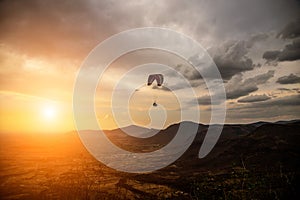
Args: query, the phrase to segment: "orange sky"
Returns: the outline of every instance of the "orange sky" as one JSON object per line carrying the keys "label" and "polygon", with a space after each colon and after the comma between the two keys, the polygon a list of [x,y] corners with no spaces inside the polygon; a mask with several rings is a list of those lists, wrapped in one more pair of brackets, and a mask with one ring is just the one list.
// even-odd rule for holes
{"label": "orange sky", "polygon": [[[203,45],[217,64],[223,77],[228,97],[226,123],[246,123],[263,120],[268,121],[299,119],[299,93],[300,83],[299,58],[295,52],[289,52],[291,46],[296,48],[299,35],[288,34],[294,30],[289,27],[297,26],[298,21],[294,22],[299,16],[299,2],[291,2],[286,4],[274,3],[270,5],[265,2],[255,3],[221,3],[216,6],[214,2],[187,2],[175,1],[171,3],[146,1],[139,3],[129,3],[105,1],[75,1],[71,4],[67,2],[42,1],[31,0],[27,1],[0,1],[0,14],[0,132],[62,132],[74,130],[73,112],[72,107],[73,89],[77,73],[83,60],[95,46],[112,35],[132,28],[154,26],[170,28],[192,37]],[[98,119],[103,129],[112,129],[117,127],[111,109],[111,94],[120,77],[131,67],[151,62],[162,63],[174,68],[180,64],[187,66],[186,62],[175,56],[160,51],[156,52],[145,51],[131,53],[120,58],[112,64],[100,84],[95,96],[95,106]],[[151,92],[143,89],[134,95],[129,103],[133,120],[140,125],[149,125],[148,110],[156,95],[160,104],[167,108],[168,116],[166,125],[179,122],[180,109],[173,92],[156,91],[155,95]],[[205,84],[199,80],[190,79],[199,98],[199,107],[191,108],[185,103],[184,109],[199,109],[201,113],[200,123],[210,123],[210,107],[205,101],[208,94]],[[137,86],[146,83],[146,76],[133,78]],[[130,125],[126,116],[120,126]],[[189,71],[184,68],[179,71],[189,77]],[[174,80],[169,77],[165,84],[171,86]],[[128,88],[133,90],[131,82],[127,80]],[[266,51],[273,57],[264,57]],[[235,10],[242,14],[237,18]],[[282,54],[276,59],[276,51]],[[183,89],[180,94],[184,97],[185,93]],[[288,57],[289,53],[296,56]]]}

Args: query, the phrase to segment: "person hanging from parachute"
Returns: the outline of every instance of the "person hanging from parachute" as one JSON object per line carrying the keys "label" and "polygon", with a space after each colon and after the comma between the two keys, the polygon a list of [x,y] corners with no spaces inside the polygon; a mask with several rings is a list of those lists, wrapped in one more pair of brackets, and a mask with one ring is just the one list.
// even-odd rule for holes
{"label": "person hanging from parachute", "polygon": [[[161,74],[150,74],[148,77],[148,81],[147,85],[150,86],[151,86],[154,81],[156,80],[158,88],[159,87],[161,87],[163,83],[164,79],[163,75]],[[159,106],[158,105],[156,102],[157,97],[156,96],[152,105],[155,107]]]}

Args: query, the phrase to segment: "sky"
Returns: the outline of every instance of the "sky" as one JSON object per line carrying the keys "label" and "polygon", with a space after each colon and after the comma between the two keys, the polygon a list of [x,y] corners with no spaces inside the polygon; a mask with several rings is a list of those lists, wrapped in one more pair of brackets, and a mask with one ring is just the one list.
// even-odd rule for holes
{"label": "sky", "polygon": [[[172,29],[193,38],[205,48],[217,66],[223,79],[226,92],[226,123],[248,123],[258,121],[270,121],[300,119],[300,67],[300,2],[296,0],[216,0],[182,1],[178,0],[160,1],[143,0],[139,1],[101,1],[89,0],[85,1],[31,0],[22,1],[12,0],[1,0],[0,6],[0,132],[61,132],[73,130],[74,126],[72,105],[73,89],[77,74],[83,61],[92,49],[106,39],[113,35],[129,29],[145,27],[160,27]],[[122,97],[122,90],[114,91],[115,84],[122,80],[123,89],[136,91],[132,96],[129,105],[133,120],[137,124],[145,126],[150,123],[148,112],[154,99],[165,107],[168,117],[165,126],[179,122],[181,109],[199,110],[202,114],[198,122],[209,123],[211,107],[210,98],[202,78],[196,75],[187,62],[176,56],[162,51],[141,50],[124,55],[113,62],[103,79],[99,83],[95,97],[95,111],[102,129],[110,129],[131,124],[121,112],[112,113],[112,97],[113,91]],[[180,87],[181,80],[160,65],[152,65],[157,72],[161,69],[166,76],[165,89],[146,88],[142,86],[147,76],[136,70],[136,77],[122,78],[126,72],[136,66],[149,63],[161,63],[175,69],[187,79],[196,92],[199,106],[190,108],[188,99],[180,106],[174,90],[181,96],[185,96],[185,87]],[[121,119],[119,125],[114,118],[114,115]],[[118,98],[115,104],[121,104],[122,98]],[[171,92],[168,87],[174,88]]]}

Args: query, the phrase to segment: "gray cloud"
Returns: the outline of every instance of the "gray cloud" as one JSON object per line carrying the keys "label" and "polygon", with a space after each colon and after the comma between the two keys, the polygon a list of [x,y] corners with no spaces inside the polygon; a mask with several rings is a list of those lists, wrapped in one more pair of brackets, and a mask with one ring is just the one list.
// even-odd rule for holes
{"label": "gray cloud", "polygon": [[291,61],[300,59],[300,38],[295,40],[294,40],[292,44],[290,44],[286,45],[282,52],[278,55],[278,60],[281,61]]}
{"label": "gray cloud", "polygon": [[[267,101],[256,102],[245,104],[239,104],[227,109],[227,115],[229,118],[244,119],[258,119],[263,120],[261,119],[266,119],[270,120],[270,118],[277,117],[289,119],[294,118],[299,118],[300,116],[299,112],[300,104],[300,94],[296,94],[298,95],[293,95],[275,98]],[[280,107],[280,109],[277,108]]]}
{"label": "gray cloud", "polygon": [[270,106],[299,106],[300,104],[300,95],[289,95],[291,96],[282,97],[274,99],[269,102],[265,102],[259,105],[261,106],[262,106],[262,107],[267,105]]}
{"label": "gray cloud", "polygon": [[224,100],[221,96],[220,98],[217,94],[213,96],[214,97],[212,102],[212,98],[211,96],[207,95],[199,97],[197,100],[198,100],[198,104],[201,105],[218,105],[222,103],[223,103]]}
{"label": "gray cloud", "polygon": [[[260,85],[266,83],[269,79],[273,77],[275,71],[271,70],[263,74],[258,75],[254,77],[246,79],[243,82],[242,75],[238,75],[234,77],[227,83],[225,87],[226,91],[226,98],[229,99],[236,99],[240,97],[245,96],[249,94],[258,90],[258,85]],[[210,105],[212,104],[217,105],[221,103],[222,103],[222,97],[218,98],[218,94],[213,94],[214,96],[214,102],[211,102],[211,96],[207,95],[201,96],[198,99],[199,106],[200,105]],[[256,98],[257,102],[259,98],[263,100],[263,97],[251,97],[250,96],[248,100],[246,96],[246,100],[243,101],[249,100],[248,101],[252,99],[254,103],[254,98]],[[266,97],[265,100],[267,100]]]}
{"label": "gray cloud", "polygon": [[242,96],[245,96],[253,92],[258,90],[258,85],[264,84],[265,83],[271,78],[274,76],[275,71],[271,70],[266,73],[258,75],[254,77],[243,80],[241,75],[238,76],[234,78],[226,85],[226,89],[227,99],[234,99],[238,98]]}
{"label": "gray cloud", "polygon": [[[262,41],[269,37],[268,34],[261,33],[250,36],[248,40],[243,40],[237,41],[233,40],[227,41],[218,46],[215,46],[209,49],[208,51],[216,65],[222,77],[225,82],[229,80],[234,76],[243,72],[252,70],[256,67],[261,67],[261,63],[254,64],[251,58],[247,56],[248,53],[255,43]],[[174,67],[177,72],[181,74],[190,81],[192,87],[196,87],[202,84],[202,77],[200,73],[191,66],[186,64],[180,64]],[[202,61],[197,54],[189,58],[190,63],[196,63],[199,65],[203,65]],[[216,75],[212,72],[210,72],[212,68],[208,66],[205,70],[207,78],[211,78],[214,79]],[[165,75],[175,76],[175,71],[171,71]],[[175,86],[175,89],[181,89],[185,87],[180,84],[177,86]],[[203,101],[206,102],[206,99]]]}
{"label": "gray cloud", "polygon": [[243,72],[252,70],[256,67],[262,66],[258,63],[254,64],[252,59],[247,55],[253,46],[257,43],[267,39],[269,35],[265,33],[259,33],[250,36],[247,40],[233,40],[227,41],[218,46],[210,48],[208,51],[212,55],[213,59],[217,66],[220,72],[223,79],[225,80],[229,80],[235,75]]}
{"label": "gray cloud", "polygon": [[245,41],[227,41],[221,46],[217,47],[217,49],[211,49],[209,50],[212,55],[213,55],[213,59],[217,66],[220,72],[223,79],[228,80],[235,75],[242,72],[246,71],[253,70],[254,67],[252,59],[251,59],[246,55],[249,51],[249,47],[250,43],[248,43]]}
{"label": "gray cloud", "polygon": [[[296,95],[291,95],[287,96],[274,98],[267,101],[257,102],[253,102],[252,104],[248,104],[245,106],[239,107],[242,108],[264,108],[276,106],[300,106],[300,94],[294,94]],[[234,110],[239,109],[238,107],[234,108],[230,108],[230,110]]]}
{"label": "gray cloud", "polygon": [[285,88],[277,88],[277,90],[282,91],[291,91],[291,89]]}
{"label": "gray cloud", "polygon": [[269,36],[267,33],[260,33],[253,35],[248,39],[247,43],[246,43],[248,48],[252,48],[250,47],[254,46],[255,43],[260,42],[267,39]]}
{"label": "gray cloud", "polygon": [[300,19],[299,19],[295,21],[293,21],[285,26],[282,31],[279,32],[277,36],[278,37],[285,39],[290,39],[295,38],[300,36]]}
{"label": "gray cloud", "polygon": [[265,101],[270,99],[272,98],[264,94],[262,95],[252,95],[242,98],[237,101],[240,103],[247,103],[258,102]]}
{"label": "gray cloud", "polygon": [[300,58],[300,38],[294,40],[293,43],[286,45],[284,49],[280,51],[277,50],[273,51],[267,51],[263,54],[263,58],[267,60],[267,62],[276,61],[292,61],[299,60]]}
{"label": "gray cloud", "polygon": [[[260,85],[266,83],[269,79],[273,77],[275,72],[274,70],[271,70],[263,74],[258,75],[254,77],[243,80],[242,75],[238,75],[234,77],[225,85],[226,93],[226,98],[229,99],[236,99],[240,97],[245,96],[249,94],[258,90],[258,85]],[[222,103],[222,97],[218,98],[218,94],[213,94],[214,96],[214,102],[211,102],[211,96],[207,95],[201,96],[198,99],[199,106],[200,105],[213,105],[211,104],[217,105],[221,103]],[[262,101],[263,97],[250,96],[248,99],[246,98],[240,101],[246,101],[246,100],[254,102],[255,98],[258,102],[260,97],[261,101]],[[265,100],[267,100],[266,97]]]}
{"label": "gray cloud", "polygon": [[[202,76],[200,74],[193,66],[188,63],[183,63],[185,64],[178,64],[173,67],[175,69],[173,70],[169,70],[163,73],[167,77],[178,77],[178,78],[175,84],[167,86],[172,90],[178,90],[190,87],[197,87],[203,84]],[[180,77],[177,75],[182,75],[188,82],[189,80],[189,84],[188,84]]]}
{"label": "gray cloud", "polygon": [[239,38],[246,38],[254,33],[265,32],[278,29],[291,20],[299,16],[299,3],[293,0],[268,0],[264,1],[256,0],[251,1],[243,0],[229,0],[225,2],[205,1],[187,1],[175,0],[170,2],[145,0],[138,2],[127,2],[116,0],[108,0],[98,1],[88,0],[84,1],[78,0],[69,1],[49,0],[34,0],[20,1],[2,0],[0,3],[0,24],[1,30],[0,37],[2,43],[7,43],[28,54],[41,55],[48,54],[53,54],[65,57],[70,56],[76,57],[81,56],[85,56],[93,47],[106,38],[113,34],[132,28],[147,26],[158,26],[172,28],[183,32],[189,35],[208,46],[215,45],[225,40]]}
{"label": "gray cloud", "polygon": [[211,101],[211,97],[207,95],[203,96],[202,96],[198,98],[198,104],[201,105],[211,105],[212,104]]}
{"label": "gray cloud", "polygon": [[186,78],[189,80],[197,80],[202,78],[200,74],[197,70],[194,69],[194,67],[182,64],[178,64],[180,65],[176,65],[174,69],[178,72],[177,73],[181,74]]}
{"label": "gray cloud", "polygon": [[294,91],[298,93],[300,93],[300,88],[293,88],[292,91]]}
{"label": "gray cloud", "polygon": [[296,74],[289,74],[291,75],[281,77],[279,78],[278,79],[276,82],[282,84],[291,84],[300,83],[300,77],[295,75]]}
{"label": "gray cloud", "polygon": [[281,51],[275,50],[273,51],[268,51],[264,52],[263,57],[265,59],[268,61],[272,61],[277,59],[279,54],[281,53]]}
{"label": "gray cloud", "polygon": [[[278,37],[286,42],[299,37],[299,20],[283,27],[291,21],[299,18],[299,1],[293,0],[250,0],[204,1],[193,0],[189,1],[176,0],[170,1],[155,1],[149,0],[124,2],[119,0],[103,0],[99,1],[91,0],[84,1],[80,0],[67,1],[53,0],[28,0],[24,1],[10,0],[1,0],[0,5],[0,43],[12,49],[12,51],[29,57],[50,56],[59,56],[65,59],[77,59],[81,61],[97,44],[112,35],[128,29],[149,26],[165,27],[179,31],[190,36],[207,48],[214,47],[214,52],[210,51],[226,83],[227,98],[233,99],[245,96],[255,91],[270,78],[274,75],[273,71],[246,80],[241,73],[255,69],[259,64],[262,53],[266,49],[273,49],[278,51],[263,54],[264,59],[271,61],[290,61],[299,59],[299,45],[296,40],[279,51],[279,39],[272,40],[270,32],[280,30]],[[184,75],[194,88],[204,83],[201,76],[193,71],[185,71],[186,67],[181,69]],[[210,104],[210,97],[204,96],[198,98],[199,104]],[[262,106],[260,111],[265,111],[267,115],[275,112],[266,109],[269,104],[260,104],[261,102],[254,102]],[[179,89],[186,86],[181,83],[176,83],[172,89]],[[261,112],[254,108],[251,116],[258,116]],[[12,85],[10,78],[5,73],[8,85]],[[291,109],[283,114],[296,112],[296,109]],[[264,103],[270,102],[277,103],[272,98]],[[180,64],[174,59],[165,59]],[[120,68],[124,69],[125,63],[121,63]],[[289,103],[294,101],[281,99]],[[242,116],[237,111],[239,120]],[[211,103],[216,104],[221,102],[216,101]],[[260,47],[261,51],[254,52]],[[131,63],[141,64],[136,61]],[[254,70],[252,74],[258,73]]]}
{"label": "gray cloud", "polygon": [[285,88],[278,88],[276,89],[282,92],[286,92],[290,94],[291,93],[300,93],[300,88],[291,88],[293,89]]}

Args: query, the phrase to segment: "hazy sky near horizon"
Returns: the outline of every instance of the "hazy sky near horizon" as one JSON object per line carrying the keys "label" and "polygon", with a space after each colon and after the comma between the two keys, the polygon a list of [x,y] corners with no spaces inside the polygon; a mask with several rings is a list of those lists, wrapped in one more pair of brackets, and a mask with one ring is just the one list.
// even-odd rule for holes
{"label": "hazy sky near horizon", "polygon": [[[74,129],[72,113],[72,94],[77,72],[84,59],[92,49],[102,41],[115,34],[129,29],[151,26],[169,28],[192,37],[206,49],[216,64],[224,81],[227,98],[227,123],[244,123],[263,120],[268,121],[299,119],[300,115],[300,13],[300,0],[216,0],[182,1],[178,0],[162,1],[143,0],[139,1],[97,1],[89,0],[85,1],[31,0],[22,1],[12,0],[2,0],[0,6],[0,131],[50,132],[65,131]],[[187,77],[197,93],[199,107],[192,109],[199,109],[203,115],[200,122],[209,124],[210,114],[210,99],[201,78],[195,78],[184,61],[165,53],[150,51],[142,51],[129,54],[117,60],[111,65],[106,78],[98,89],[99,94],[112,87],[115,80],[131,67],[151,62],[164,63],[174,68]],[[109,129],[116,127],[111,110],[111,98],[96,97],[96,107],[99,120],[103,127]],[[160,103],[167,106],[171,116],[167,123],[178,122],[178,104],[172,92],[159,91]],[[142,98],[132,108],[133,113],[146,110],[153,99],[146,90],[144,96],[134,95],[133,99]],[[149,120],[145,113],[133,114],[140,125],[147,124]],[[167,85],[173,84],[170,80]]]}

